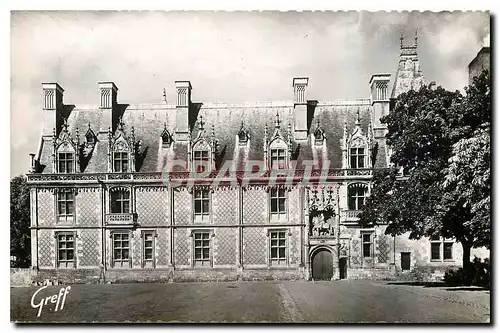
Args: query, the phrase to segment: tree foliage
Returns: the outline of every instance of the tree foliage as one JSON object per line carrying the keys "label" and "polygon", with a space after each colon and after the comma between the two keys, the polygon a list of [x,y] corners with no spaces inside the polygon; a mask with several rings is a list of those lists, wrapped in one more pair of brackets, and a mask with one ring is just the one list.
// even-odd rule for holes
{"label": "tree foliage", "polygon": [[10,221],[11,225],[10,232],[10,255],[16,258],[11,261],[11,266],[18,267],[29,267],[31,262],[30,228],[30,199],[29,190],[24,176],[18,176],[11,179],[10,186]]}
{"label": "tree foliage", "polygon": [[387,144],[392,148],[391,163],[404,170],[403,176],[399,176],[395,168],[374,173],[372,192],[360,216],[360,224],[365,225],[388,223],[386,234],[397,235],[409,232],[411,239],[418,239],[425,236],[437,235],[454,238],[461,243],[464,249],[464,267],[469,261],[470,247],[490,246],[490,134],[491,112],[490,80],[488,72],[484,71],[466,90],[465,97],[458,92],[450,92],[440,87],[424,86],[418,91],[409,91],[398,96],[393,110],[381,120],[388,127]]}

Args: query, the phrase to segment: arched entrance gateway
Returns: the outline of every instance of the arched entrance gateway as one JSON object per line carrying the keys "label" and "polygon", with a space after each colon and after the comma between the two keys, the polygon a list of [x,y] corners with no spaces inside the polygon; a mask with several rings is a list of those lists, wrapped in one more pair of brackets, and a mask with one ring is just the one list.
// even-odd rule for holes
{"label": "arched entrance gateway", "polygon": [[315,280],[331,280],[333,276],[333,257],[331,251],[325,248],[321,248],[316,251],[312,254],[312,278]]}

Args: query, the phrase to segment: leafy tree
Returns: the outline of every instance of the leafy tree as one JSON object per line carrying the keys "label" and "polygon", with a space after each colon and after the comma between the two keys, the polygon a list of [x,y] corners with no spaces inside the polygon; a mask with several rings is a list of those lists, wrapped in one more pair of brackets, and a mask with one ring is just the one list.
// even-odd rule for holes
{"label": "leafy tree", "polygon": [[21,175],[11,179],[10,186],[10,220],[11,224],[10,233],[10,255],[15,257],[15,260],[11,261],[11,266],[18,267],[29,267],[31,263],[30,226],[30,200],[29,189],[26,183],[25,177]]}
{"label": "leafy tree", "polygon": [[418,239],[435,235],[455,238],[463,246],[463,266],[466,273],[470,267],[470,248],[490,245],[490,142],[491,102],[488,72],[483,72],[466,91],[466,96],[462,96],[459,92],[449,92],[440,87],[424,86],[418,91],[409,91],[398,96],[393,110],[381,120],[388,125],[387,144],[392,148],[391,162],[404,169],[404,176],[399,177],[395,168],[374,173],[372,192],[360,216],[360,223],[366,226],[388,221],[386,233],[394,236],[409,232],[410,239]]}

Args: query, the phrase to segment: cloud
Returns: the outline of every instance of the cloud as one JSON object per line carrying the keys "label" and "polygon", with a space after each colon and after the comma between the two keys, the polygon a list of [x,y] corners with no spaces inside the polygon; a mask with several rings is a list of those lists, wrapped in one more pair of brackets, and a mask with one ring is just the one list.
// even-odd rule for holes
{"label": "cloud", "polygon": [[467,82],[466,68],[489,33],[489,13],[459,12],[447,13],[389,12],[148,12],[60,12],[14,11],[11,16],[11,139],[14,154],[12,158],[12,175],[27,171],[27,154],[36,149],[42,115],[40,82],[57,81],[65,88],[65,102],[77,105],[96,105],[98,101],[97,81],[114,80],[119,88],[119,101],[132,104],[162,101],[163,88],[167,88],[167,98],[173,102],[174,80],[192,80],[194,101],[244,102],[262,100],[288,100],[292,98],[291,81],[295,76],[310,76],[309,98],[321,100],[360,98],[367,97],[369,93],[368,81],[372,73],[381,72],[395,73],[399,52],[399,36],[402,29],[410,42],[415,29],[419,29],[419,47],[421,66],[427,79],[434,81],[449,89],[461,89]]}

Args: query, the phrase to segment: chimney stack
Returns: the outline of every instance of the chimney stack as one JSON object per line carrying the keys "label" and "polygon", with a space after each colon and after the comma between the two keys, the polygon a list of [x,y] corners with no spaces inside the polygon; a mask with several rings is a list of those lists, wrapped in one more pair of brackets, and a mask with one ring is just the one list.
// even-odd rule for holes
{"label": "chimney stack", "polygon": [[390,74],[373,74],[369,82],[371,90],[371,103],[373,111],[371,120],[373,125],[373,129],[375,138],[380,138],[385,136],[385,130],[386,126],[380,122],[380,119],[385,116],[389,114],[389,101],[390,103],[389,88]]}
{"label": "chimney stack", "polygon": [[63,102],[63,97],[64,89],[57,83],[42,83],[43,97],[43,103],[44,117],[43,124],[44,126],[43,131],[43,135],[52,135],[53,129],[54,127],[56,129],[56,133],[60,132],[62,122]]}
{"label": "chimney stack", "polygon": [[294,136],[297,141],[307,140],[307,93],[308,79],[306,76],[301,78],[293,78],[294,100],[294,122],[295,126],[294,131]]}
{"label": "chimney stack", "polygon": [[188,141],[189,125],[189,110],[191,103],[191,93],[192,87],[189,81],[175,81],[177,95],[176,104],[176,128],[175,132],[177,141]]}
{"label": "chimney stack", "polygon": [[120,116],[116,107],[117,105],[117,93],[118,89],[114,82],[107,81],[105,82],[98,82],[100,101],[99,108],[103,110],[109,110],[104,113],[101,124],[100,133],[106,133],[110,127],[113,132],[116,127],[117,123]]}

